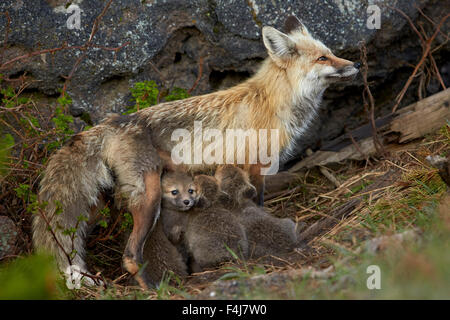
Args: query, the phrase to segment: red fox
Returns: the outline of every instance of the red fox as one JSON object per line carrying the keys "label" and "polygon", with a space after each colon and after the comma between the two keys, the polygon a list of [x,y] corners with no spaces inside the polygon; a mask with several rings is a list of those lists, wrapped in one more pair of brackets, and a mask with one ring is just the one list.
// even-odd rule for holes
{"label": "red fox", "polygon": [[[320,41],[312,37],[305,26],[296,17],[292,16],[286,20],[284,33],[268,26],[262,29],[263,41],[269,56],[263,63],[258,72],[246,81],[229,89],[181,100],[162,103],[127,116],[115,115],[89,130],[75,135],[70,143],[54,154],[49,160],[40,185],[39,199],[46,202],[46,219],[36,214],[33,223],[33,241],[36,248],[42,248],[53,252],[63,272],[71,264],[77,265],[83,272],[87,272],[84,256],[87,222],[78,218],[83,214],[86,218],[95,213],[101,194],[106,190],[112,190],[126,201],[133,218],[133,228],[124,251],[123,259],[124,267],[134,275],[142,287],[147,288],[151,283],[145,275],[138,272],[143,262],[143,246],[160,213],[161,191],[161,164],[160,152],[171,153],[178,143],[171,138],[175,129],[183,129],[193,133],[194,122],[201,122],[203,126],[224,132],[229,129],[277,130],[277,141],[267,141],[267,147],[274,143],[280,147],[278,152],[283,158],[291,152],[295,141],[300,138],[319,108],[323,93],[330,84],[353,79],[358,72],[359,64],[337,57]],[[266,164],[258,160],[257,164],[247,162],[243,167],[249,172],[251,183],[256,187],[258,204],[263,204],[264,178],[260,171]],[[218,163],[185,164],[190,171],[200,172],[215,168]],[[75,238],[56,231],[57,242],[47,228],[51,227],[54,231],[77,227]]]}

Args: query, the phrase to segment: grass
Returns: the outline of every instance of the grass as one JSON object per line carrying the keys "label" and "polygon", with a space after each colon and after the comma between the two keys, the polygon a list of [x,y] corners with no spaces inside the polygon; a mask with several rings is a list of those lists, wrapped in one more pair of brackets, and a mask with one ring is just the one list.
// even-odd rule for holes
{"label": "grass", "polygon": [[[366,252],[354,253],[351,248],[346,251],[343,246],[334,249],[334,254],[330,257],[330,261],[334,268],[332,277],[324,279],[316,279],[307,275],[299,277],[289,277],[270,287],[267,283],[259,284],[255,281],[254,286],[244,285],[239,286],[239,290],[227,298],[236,299],[450,299],[448,288],[450,281],[450,272],[448,268],[450,261],[450,226],[449,222],[450,212],[448,208],[450,201],[447,199],[446,207],[438,206],[438,202],[434,199],[427,203],[423,208],[428,217],[426,223],[422,223],[423,236],[419,242],[394,243],[386,250],[375,255]],[[374,265],[381,269],[381,288],[369,290],[367,286],[368,273],[367,268]]]}

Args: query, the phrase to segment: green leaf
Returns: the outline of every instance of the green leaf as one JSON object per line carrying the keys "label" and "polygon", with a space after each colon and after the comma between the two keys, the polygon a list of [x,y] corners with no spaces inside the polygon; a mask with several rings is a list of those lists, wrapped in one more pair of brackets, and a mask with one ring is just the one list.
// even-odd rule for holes
{"label": "green leaf", "polygon": [[190,94],[184,89],[176,87],[174,87],[170,93],[165,97],[165,101],[172,101],[184,99],[190,97]]}

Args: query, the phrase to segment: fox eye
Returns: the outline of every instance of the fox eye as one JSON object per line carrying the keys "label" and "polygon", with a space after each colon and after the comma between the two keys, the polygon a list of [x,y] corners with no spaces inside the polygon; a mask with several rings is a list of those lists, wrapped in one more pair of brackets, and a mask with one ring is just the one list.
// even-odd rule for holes
{"label": "fox eye", "polygon": [[193,189],[189,189],[188,192],[189,193],[191,194],[195,191]]}
{"label": "fox eye", "polygon": [[325,56],[322,56],[317,59],[319,61],[325,61],[329,59]]}
{"label": "fox eye", "polygon": [[173,195],[177,195],[178,194],[178,190],[172,190],[171,193]]}

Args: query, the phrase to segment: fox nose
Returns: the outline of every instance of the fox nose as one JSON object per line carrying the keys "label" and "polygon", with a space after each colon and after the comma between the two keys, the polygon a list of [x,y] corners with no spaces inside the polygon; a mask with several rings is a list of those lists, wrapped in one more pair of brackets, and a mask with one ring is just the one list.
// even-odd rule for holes
{"label": "fox nose", "polygon": [[355,67],[353,68],[360,69],[361,65],[361,63],[360,62],[356,62],[356,64],[355,62],[353,66]]}
{"label": "fox nose", "polygon": [[190,203],[190,201],[189,200],[185,200],[182,202],[186,205],[189,205]]}

